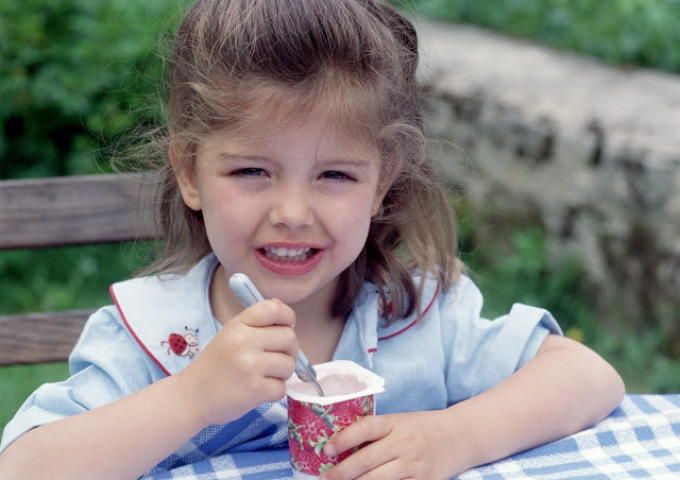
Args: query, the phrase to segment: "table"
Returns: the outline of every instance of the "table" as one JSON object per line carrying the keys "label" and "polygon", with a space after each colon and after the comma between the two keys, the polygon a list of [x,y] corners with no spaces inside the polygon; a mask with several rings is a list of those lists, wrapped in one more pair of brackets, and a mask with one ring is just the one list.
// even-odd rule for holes
{"label": "table", "polygon": [[[674,395],[627,395],[620,406],[605,419],[591,428],[552,443],[523,452],[506,459],[472,469],[458,476],[455,480],[565,480],[574,479],[611,480],[646,479],[663,480],[680,479],[680,394]],[[288,463],[288,449],[276,449],[225,455],[188,466],[178,468],[153,478],[160,479],[204,480],[211,479],[244,480],[292,480],[292,473]]]}

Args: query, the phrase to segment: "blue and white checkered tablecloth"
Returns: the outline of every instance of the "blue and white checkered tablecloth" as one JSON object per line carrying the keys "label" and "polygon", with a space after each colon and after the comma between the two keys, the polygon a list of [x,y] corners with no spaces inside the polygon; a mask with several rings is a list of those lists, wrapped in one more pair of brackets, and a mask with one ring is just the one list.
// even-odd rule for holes
{"label": "blue and white checkered tablecloth", "polygon": [[[610,480],[648,479],[661,480],[680,479],[680,395],[627,395],[620,407],[604,420],[593,427],[568,437],[497,462],[470,470],[458,476],[456,480],[573,480],[577,479]],[[293,478],[288,462],[288,449],[272,450],[240,453],[222,456],[179,468],[155,477],[159,479],[169,479],[288,480]]]}

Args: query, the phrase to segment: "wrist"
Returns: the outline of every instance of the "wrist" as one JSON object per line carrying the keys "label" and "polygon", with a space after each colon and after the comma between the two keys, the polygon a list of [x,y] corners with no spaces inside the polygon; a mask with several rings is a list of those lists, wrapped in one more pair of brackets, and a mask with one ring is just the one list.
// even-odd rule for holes
{"label": "wrist", "polygon": [[163,396],[167,399],[167,406],[173,413],[173,418],[178,419],[186,429],[197,433],[208,426],[212,424],[208,410],[202,405],[205,403],[200,400],[202,396],[198,390],[193,386],[185,370],[179,373],[170,376],[160,381],[162,388],[167,389]]}
{"label": "wrist", "polygon": [[445,432],[447,444],[452,446],[452,453],[449,457],[452,477],[469,469],[488,462],[489,445],[484,441],[484,432],[487,427],[483,412],[479,412],[475,405],[468,400],[454,405],[442,411],[444,418],[442,422]]}

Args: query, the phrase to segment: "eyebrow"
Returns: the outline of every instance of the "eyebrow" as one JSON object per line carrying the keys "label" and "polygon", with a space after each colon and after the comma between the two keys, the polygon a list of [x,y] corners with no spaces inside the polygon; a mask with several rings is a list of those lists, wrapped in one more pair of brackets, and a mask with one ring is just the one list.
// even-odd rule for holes
{"label": "eyebrow", "polygon": [[257,155],[253,155],[245,153],[241,154],[237,153],[232,153],[222,152],[217,155],[218,160],[223,161],[234,161],[238,160],[255,161],[270,163],[275,162],[267,157]]}
{"label": "eyebrow", "polygon": [[317,160],[322,165],[328,164],[336,166],[346,166],[363,168],[370,167],[371,163],[367,158],[361,157],[342,157],[336,158],[330,157]]}
{"label": "eyebrow", "polygon": [[[364,157],[337,157],[317,158],[316,163],[323,165],[328,165],[342,167],[369,168],[371,164],[370,160]],[[257,155],[222,152],[217,155],[217,158],[221,161],[226,161],[226,162],[239,160],[250,161],[254,161],[271,164],[277,163],[277,161],[265,156]]]}

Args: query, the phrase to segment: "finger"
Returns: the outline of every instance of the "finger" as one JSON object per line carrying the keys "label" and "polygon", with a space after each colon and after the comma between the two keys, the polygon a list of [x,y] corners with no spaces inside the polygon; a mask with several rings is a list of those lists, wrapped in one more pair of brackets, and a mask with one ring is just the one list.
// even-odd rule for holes
{"label": "finger", "polygon": [[[356,477],[350,477],[359,480],[382,480],[387,479],[410,480],[416,480],[406,471],[409,466],[395,458],[372,469]],[[431,477],[425,477],[429,479]]]}
{"label": "finger", "polygon": [[285,396],[286,392],[286,385],[284,380],[280,378],[268,377],[264,377],[258,383],[258,387],[252,393],[252,398],[256,399],[258,404],[265,402],[276,402]]}
{"label": "finger", "polygon": [[257,328],[257,346],[262,350],[268,352],[278,352],[287,354],[295,359],[297,355],[298,347],[297,337],[294,330],[289,326],[278,326],[262,327]]}
{"label": "finger", "polygon": [[275,299],[261,301],[255,304],[245,310],[236,317],[244,324],[254,327],[266,327],[275,325],[295,327],[295,313],[291,308],[279,300]]}
{"label": "finger", "polygon": [[272,353],[268,353],[262,357],[264,364],[263,368],[264,376],[282,380],[285,381],[293,374],[295,366],[295,358],[286,354],[276,352]]}
{"label": "finger", "polygon": [[363,448],[352,454],[327,472],[322,478],[325,480],[340,480],[359,479],[363,480],[393,478],[401,478],[400,472],[396,472],[397,476],[388,476],[387,472],[396,470],[389,465],[395,463],[396,455],[393,451],[386,451],[378,442],[367,445]]}
{"label": "finger", "polygon": [[286,387],[285,382],[293,374],[295,362],[290,356],[279,353],[264,353],[257,356],[249,356],[241,360],[241,372],[246,376],[239,384],[242,393],[247,397],[257,398],[259,403],[266,401],[277,401],[285,395]]}
{"label": "finger", "polygon": [[328,456],[335,456],[368,442],[373,442],[386,436],[392,431],[393,427],[389,416],[384,416],[368,415],[334,435],[329,439],[324,448],[324,453]]}
{"label": "finger", "polygon": [[248,352],[258,355],[264,352],[281,352],[296,358],[298,347],[297,337],[293,329],[288,326],[271,325],[266,327],[254,327],[247,324],[235,317],[221,329],[213,340],[208,344],[204,350],[221,347],[223,354],[231,356],[238,356]]}
{"label": "finger", "polygon": [[241,373],[241,375],[252,378],[256,377],[267,378],[276,378],[285,381],[292,375],[295,367],[295,359],[291,354],[280,352],[266,352],[256,349],[246,349],[239,352],[233,363]]}

